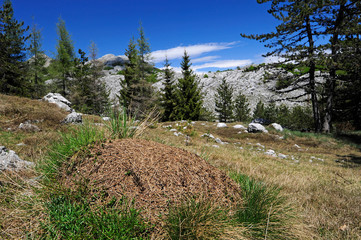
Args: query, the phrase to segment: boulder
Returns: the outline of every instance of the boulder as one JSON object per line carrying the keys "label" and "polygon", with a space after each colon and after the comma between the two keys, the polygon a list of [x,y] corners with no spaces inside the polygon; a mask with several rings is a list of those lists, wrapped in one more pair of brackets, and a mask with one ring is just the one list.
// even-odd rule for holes
{"label": "boulder", "polygon": [[82,114],[80,113],[73,112],[69,114],[68,114],[64,120],[63,119],[63,123],[67,124],[70,123],[82,123]]}
{"label": "boulder", "polygon": [[14,151],[10,150],[3,146],[0,146],[0,171],[7,170],[17,170],[24,169],[33,165],[34,165],[34,163],[22,160],[19,157]]}
{"label": "boulder", "polygon": [[276,157],[277,155],[274,150],[270,150],[272,149],[268,150],[264,153],[267,155],[271,156]]}
{"label": "boulder", "polygon": [[263,125],[262,125],[258,123],[250,123],[248,126],[248,132],[250,133],[261,132],[268,133],[268,132]]}
{"label": "boulder", "polygon": [[217,123],[217,128],[222,128],[227,127],[227,124],[225,123]]}
{"label": "boulder", "polygon": [[39,132],[40,130],[40,128],[35,125],[28,123],[20,123],[19,127],[18,128],[25,131],[32,132]]}
{"label": "boulder", "polygon": [[247,128],[240,124],[236,124],[238,125],[234,125],[233,128],[237,129],[246,130]]}
{"label": "boulder", "polygon": [[282,132],[283,130],[283,128],[280,124],[276,123],[272,123],[271,126],[272,127],[276,130]]}
{"label": "boulder", "polygon": [[70,101],[69,101],[60,94],[58,93],[49,93],[41,99],[44,101],[48,101],[47,102],[56,104],[59,108],[63,109],[66,111],[71,112],[74,110],[70,107],[71,103]]}

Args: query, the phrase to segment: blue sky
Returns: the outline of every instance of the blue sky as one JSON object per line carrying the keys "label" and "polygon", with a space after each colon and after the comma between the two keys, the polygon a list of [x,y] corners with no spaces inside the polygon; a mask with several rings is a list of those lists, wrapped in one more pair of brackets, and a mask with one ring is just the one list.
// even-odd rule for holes
{"label": "blue sky", "polygon": [[268,50],[256,41],[241,38],[239,33],[263,33],[273,31],[278,22],[267,12],[269,4],[257,4],[257,0],[210,0],[206,1],[194,0],[173,1],[169,0],[131,0],[125,1],[117,0],[12,0],[16,19],[24,21],[26,25],[30,25],[34,22],[42,29],[43,43],[43,48],[49,56],[54,56],[57,36],[56,31],[56,24],[60,16],[64,21],[74,43],[76,50],[80,48],[87,51],[91,41],[95,42],[99,49],[99,57],[109,53],[117,55],[123,55],[130,39],[134,35],[137,39],[139,22],[142,21],[145,33],[153,52],[153,58],[157,67],[162,67],[166,53],[174,68],[178,67],[185,48],[190,55],[194,69],[199,72],[221,70],[266,61],[260,56]]}

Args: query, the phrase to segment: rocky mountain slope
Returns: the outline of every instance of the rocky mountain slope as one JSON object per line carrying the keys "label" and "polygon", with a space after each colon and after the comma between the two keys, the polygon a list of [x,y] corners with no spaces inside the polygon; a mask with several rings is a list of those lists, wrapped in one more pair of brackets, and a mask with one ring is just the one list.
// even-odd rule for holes
{"label": "rocky mountain slope", "polygon": [[[204,105],[209,111],[214,111],[215,105],[215,99],[214,97],[217,89],[223,78],[226,78],[227,82],[231,85],[234,91],[234,97],[239,91],[247,97],[252,111],[256,106],[257,102],[260,100],[266,104],[275,100],[276,105],[284,104],[290,107],[297,105],[305,105],[305,103],[293,102],[286,99],[302,95],[306,92],[302,89],[290,92],[286,92],[293,87],[291,86],[276,92],[276,86],[277,78],[291,76],[294,74],[281,69],[266,69],[265,67],[261,67],[257,70],[253,71],[247,71],[249,66],[237,70],[233,70],[213,72],[209,72],[205,74],[198,74],[200,85],[203,86],[204,100]],[[112,99],[116,99],[116,95],[120,89],[119,81],[125,77],[117,73],[122,70],[127,57],[108,54],[99,59],[105,66],[104,75],[102,79],[106,84],[110,92],[110,96]],[[163,74],[159,73],[158,76],[159,81],[152,86],[159,92],[163,86]],[[320,83],[323,79],[320,72],[318,71],[316,80]],[[174,78],[176,80],[182,77],[182,73],[175,73]],[[300,99],[303,100],[308,99],[308,95]]]}

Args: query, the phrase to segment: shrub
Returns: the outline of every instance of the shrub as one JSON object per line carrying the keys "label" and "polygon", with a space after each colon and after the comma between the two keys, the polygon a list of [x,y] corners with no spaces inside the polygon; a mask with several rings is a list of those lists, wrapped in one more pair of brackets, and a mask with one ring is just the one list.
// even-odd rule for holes
{"label": "shrub", "polygon": [[203,78],[207,78],[210,77],[206,74],[204,74]]}
{"label": "shrub", "polygon": [[111,70],[115,68],[110,66],[106,66],[105,65],[104,70]]}

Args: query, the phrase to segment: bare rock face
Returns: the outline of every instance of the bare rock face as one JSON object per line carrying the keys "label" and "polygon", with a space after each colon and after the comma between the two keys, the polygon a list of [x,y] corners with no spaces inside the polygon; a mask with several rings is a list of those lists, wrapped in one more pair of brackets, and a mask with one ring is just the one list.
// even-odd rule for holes
{"label": "bare rock face", "polygon": [[18,170],[24,169],[30,167],[34,165],[34,163],[20,159],[19,157],[14,151],[10,150],[3,146],[0,146],[0,171],[9,170],[17,171]]}
{"label": "bare rock face", "polygon": [[44,101],[48,101],[47,102],[56,104],[56,105],[62,109],[63,109],[66,111],[71,112],[74,110],[69,106],[71,106],[71,102],[69,101],[60,94],[58,93],[49,93],[41,99]]}

